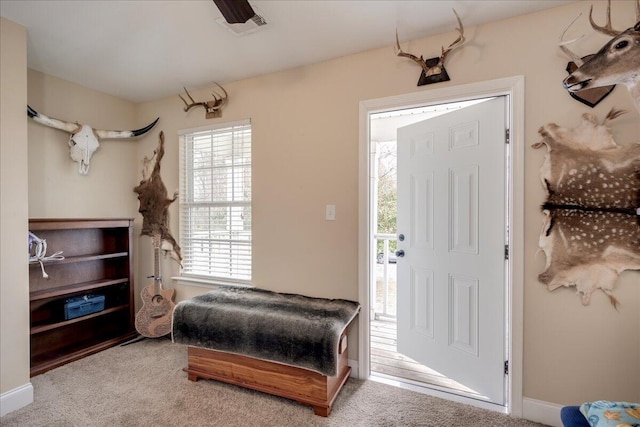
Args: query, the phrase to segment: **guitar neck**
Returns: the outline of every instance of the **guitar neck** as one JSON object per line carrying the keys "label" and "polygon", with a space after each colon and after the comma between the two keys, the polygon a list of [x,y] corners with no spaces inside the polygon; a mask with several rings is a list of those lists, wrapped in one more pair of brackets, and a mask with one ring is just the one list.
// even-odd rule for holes
{"label": "guitar neck", "polygon": [[154,239],[154,294],[159,296],[160,292],[160,284],[161,280],[160,265],[160,255],[159,257],[160,249],[160,236],[154,236],[153,241]]}

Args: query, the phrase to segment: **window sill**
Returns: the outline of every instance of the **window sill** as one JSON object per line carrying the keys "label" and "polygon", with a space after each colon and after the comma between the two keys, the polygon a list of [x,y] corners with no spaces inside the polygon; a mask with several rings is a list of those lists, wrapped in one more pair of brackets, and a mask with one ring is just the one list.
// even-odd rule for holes
{"label": "window sill", "polygon": [[252,283],[247,281],[237,281],[214,278],[195,277],[185,276],[176,276],[171,279],[180,285],[187,286],[203,287],[208,288],[222,286],[232,286],[249,287],[253,287]]}

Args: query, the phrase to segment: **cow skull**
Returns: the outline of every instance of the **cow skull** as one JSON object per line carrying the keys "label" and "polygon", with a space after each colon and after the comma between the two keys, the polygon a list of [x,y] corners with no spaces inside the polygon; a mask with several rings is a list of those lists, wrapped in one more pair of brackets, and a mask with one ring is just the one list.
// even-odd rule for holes
{"label": "cow skull", "polygon": [[120,131],[100,130],[94,129],[85,124],[71,123],[48,117],[37,112],[28,105],[28,115],[37,122],[44,125],[70,133],[70,137],[68,142],[70,149],[70,156],[72,160],[79,163],[79,173],[84,175],[88,174],[90,166],[90,159],[93,154],[99,147],[99,138],[110,139],[132,138],[144,134],[153,128],[159,119],[158,118],[153,122],[145,127],[140,129],[128,131]]}

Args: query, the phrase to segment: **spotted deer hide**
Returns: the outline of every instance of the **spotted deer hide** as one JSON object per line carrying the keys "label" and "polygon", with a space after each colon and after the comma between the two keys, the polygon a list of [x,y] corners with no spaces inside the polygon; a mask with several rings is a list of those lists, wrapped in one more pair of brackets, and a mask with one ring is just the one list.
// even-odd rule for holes
{"label": "spotted deer hide", "polygon": [[605,124],[623,112],[612,110],[602,123],[598,123],[596,117],[590,114],[584,114],[580,125],[573,129],[566,129],[552,123],[540,128],[539,132],[544,139],[532,146],[536,149],[546,145],[547,153],[539,174],[547,193],[547,201],[541,206],[545,216],[539,245],[546,255],[546,270],[539,275],[539,280],[552,291],[562,286],[576,286],[584,305],[589,304],[591,296],[596,289],[600,289],[608,295],[613,305],[617,307],[617,300],[611,295],[617,279],[622,270],[640,270],[640,142],[624,148],[617,145]]}
{"label": "spotted deer hide", "polygon": [[[139,185],[135,187],[133,191],[138,194],[139,204],[139,211],[143,216],[143,222],[141,235],[156,236],[160,236],[162,249],[170,253],[172,258],[179,262],[182,261],[181,249],[169,230],[169,218],[168,209],[169,205],[175,201],[178,193],[174,193],[172,200],[167,197],[167,190],[160,176],[160,163],[164,155],[164,134],[160,131],[159,138],[159,144],[151,159],[145,157],[143,161],[142,180]],[[149,169],[151,164],[155,157],[155,163],[150,173]]]}

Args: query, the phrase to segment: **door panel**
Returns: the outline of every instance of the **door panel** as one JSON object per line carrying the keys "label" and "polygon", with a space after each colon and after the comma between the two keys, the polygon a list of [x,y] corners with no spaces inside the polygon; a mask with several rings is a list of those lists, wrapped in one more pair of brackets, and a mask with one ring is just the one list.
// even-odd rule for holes
{"label": "door panel", "polygon": [[410,287],[412,305],[411,306],[411,328],[417,333],[429,338],[433,339],[434,335],[434,326],[433,311],[434,297],[433,289],[434,273],[432,270],[416,268],[411,270],[411,278]]}
{"label": "door panel", "polygon": [[451,305],[449,312],[450,335],[449,344],[458,349],[477,357],[478,355],[478,279],[463,277],[457,277],[451,274],[449,284],[449,300]]}
{"label": "door panel", "polygon": [[504,258],[504,246],[506,242],[506,97],[498,97],[398,129],[398,232],[405,235],[404,241],[398,243],[398,249],[405,250],[405,256],[398,259],[398,351],[485,396],[486,400],[500,404],[505,403],[505,384],[503,368],[505,357],[505,292],[506,262]]}
{"label": "door panel", "polygon": [[453,252],[477,254],[478,252],[478,164],[457,167],[449,170],[449,210],[450,214],[449,229],[449,251]]}

